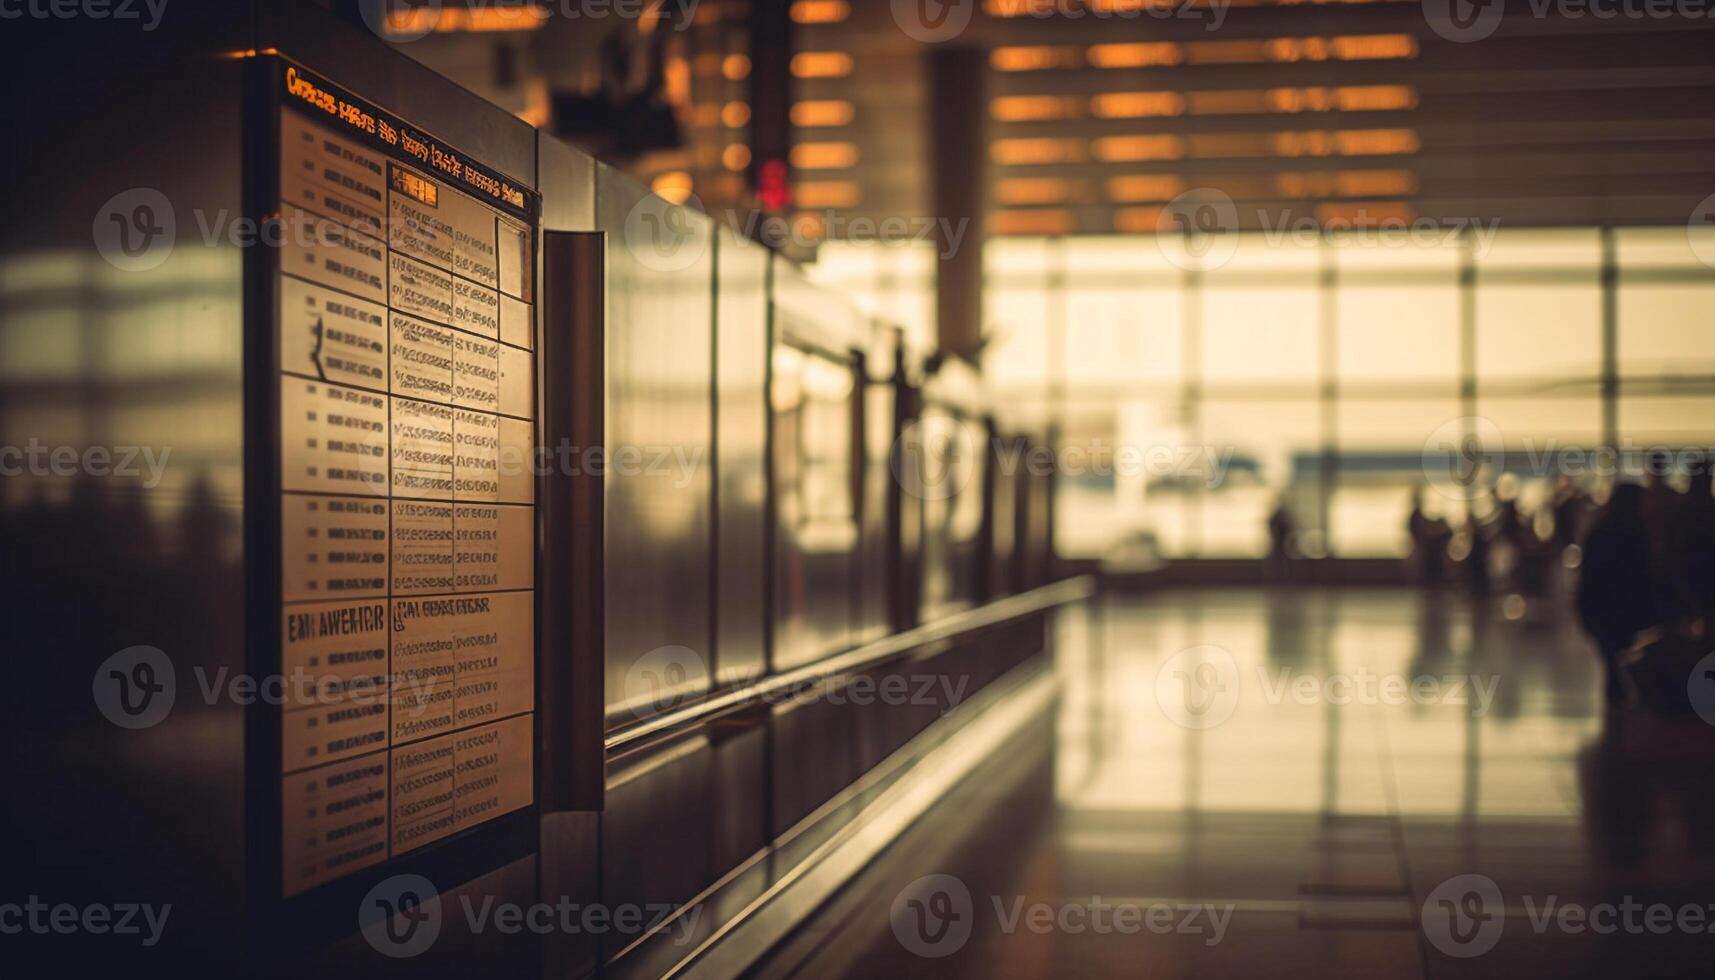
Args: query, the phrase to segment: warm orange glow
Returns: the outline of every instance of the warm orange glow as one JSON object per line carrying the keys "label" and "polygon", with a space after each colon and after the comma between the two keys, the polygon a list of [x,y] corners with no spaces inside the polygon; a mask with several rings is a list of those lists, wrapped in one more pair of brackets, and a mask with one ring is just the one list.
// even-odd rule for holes
{"label": "warm orange glow", "polygon": [[1168,201],[1184,191],[1186,186],[1181,178],[1171,175],[1127,175],[1110,178],[1106,183],[1109,198],[1116,201],[1132,202],[1143,201]]}
{"label": "warm orange glow", "polygon": [[1270,107],[1266,93],[1260,90],[1219,90],[1187,93],[1190,110],[1193,114],[1251,114],[1268,112]]}
{"label": "warm orange glow", "polygon": [[802,24],[827,24],[844,22],[848,17],[850,12],[849,4],[843,0],[797,0],[791,5],[790,16],[794,22]]}
{"label": "warm orange glow", "polygon": [[1080,98],[1068,96],[1002,96],[991,101],[991,115],[999,121],[1030,121],[1075,118],[1079,113],[1081,102]]}
{"label": "warm orange glow", "polygon": [[791,122],[795,126],[808,128],[814,127],[843,126],[849,124],[854,117],[855,111],[852,103],[844,100],[809,100],[794,103],[790,111]]}
{"label": "warm orange glow", "polygon": [[804,52],[793,56],[789,69],[795,78],[828,78],[845,77],[851,73],[854,61],[848,53],[835,51],[822,51],[820,52]]}
{"label": "warm orange glow", "polygon": [[998,181],[995,186],[995,196],[1002,204],[1048,204],[1065,202],[1071,197],[1071,185],[1069,181],[1058,178],[1012,178]]}
{"label": "warm orange glow", "polygon": [[742,171],[749,165],[752,157],[749,147],[743,144],[734,143],[727,146],[722,152],[722,165],[727,169],[733,171]]}
{"label": "warm orange glow", "polygon": [[1185,144],[1183,138],[1173,135],[1121,136],[1097,138],[1092,144],[1095,155],[1098,159],[1107,162],[1129,162],[1181,158],[1185,152]]}
{"label": "warm orange glow", "polygon": [[862,200],[860,185],[852,181],[802,181],[794,184],[794,201],[801,207],[840,209],[856,207]]}
{"label": "warm orange glow", "polygon": [[1382,60],[1415,58],[1419,52],[1418,44],[1412,36],[1405,34],[1378,34],[1380,35],[1342,36],[1333,38],[1332,43],[1335,56],[1340,60]]}
{"label": "warm orange glow", "polygon": [[1412,223],[1418,216],[1417,210],[1410,203],[1394,201],[1372,201],[1366,202],[1320,204],[1315,207],[1315,215],[1318,222],[1326,224],[1332,221],[1348,222],[1358,226],[1371,226],[1386,222]]}
{"label": "warm orange glow", "polygon": [[1343,155],[1390,155],[1415,153],[1421,147],[1417,133],[1410,129],[1376,129],[1372,130],[1337,130],[1334,135],[1338,152]]}
{"label": "warm orange glow", "polygon": [[1002,235],[1051,234],[1068,234],[1072,227],[1072,218],[1069,212],[1059,209],[1032,209],[1028,210],[1002,211],[991,214],[988,221],[991,232]]}
{"label": "warm orange glow", "polygon": [[1159,220],[1163,210],[1158,207],[1134,207],[1116,208],[1113,218],[1115,230],[1126,233],[1156,233],[1159,228]]}
{"label": "warm orange glow", "polygon": [[670,105],[683,106],[690,104],[691,96],[691,81],[689,65],[683,57],[668,58],[664,66],[664,89],[666,99]]}
{"label": "warm orange glow", "polygon": [[1267,42],[1256,40],[1234,40],[1230,41],[1210,41],[1192,42],[1187,45],[1189,63],[1196,64],[1260,63],[1268,60],[1269,51]]}
{"label": "warm orange glow", "polygon": [[734,53],[725,56],[721,63],[722,74],[726,79],[734,81],[741,80],[749,76],[751,69],[751,63],[749,57],[743,54]]}
{"label": "warm orange glow", "polygon": [[1103,118],[1132,118],[1174,116],[1181,114],[1185,107],[1185,97],[1179,93],[1166,91],[1150,92],[1121,92],[1100,94],[1091,99],[1091,109],[1095,116]]}
{"label": "warm orange glow", "polygon": [[1269,59],[1278,62],[1318,61],[1394,60],[1415,58],[1418,54],[1418,46],[1415,39],[1405,34],[1379,34],[1375,35],[1345,35],[1333,37],[1292,37],[1274,38],[1266,42]]}
{"label": "warm orange glow", "polygon": [[722,106],[715,103],[704,103],[693,106],[688,114],[693,125],[708,127],[716,126],[720,122]]}
{"label": "warm orange glow", "polygon": [[1128,68],[1179,65],[1184,59],[1184,52],[1180,45],[1168,42],[1147,43],[1114,43],[1093,45],[1088,49],[1087,58],[1092,66],[1103,68]]}
{"label": "warm orange glow", "polygon": [[1269,100],[1274,111],[1281,112],[1330,111],[1336,109],[1343,111],[1383,111],[1412,109],[1418,104],[1418,96],[1414,87],[1402,85],[1377,85],[1373,86],[1345,86],[1339,87],[1277,88],[1269,90]]}
{"label": "warm orange glow", "polygon": [[550,11],[534,6],[516,6],[506,5],[441,8],[437,6],[388,11],[384,21],[387,32],[416,35],[431,30],[438,33],[468,32],[473,33],[536,30],[547,20]]}
{"label": "warm orange glow", "polygon": [[691,175],[679,170],[658,175],[651,183],[651,190],[659,196],[675,204],[681,204],[690,197],[693,185]]}
{"label": "warm orange glow", "polygon": [[793,167],[803,170],[839,169],[855,166],[859,156],[857,146],[849,142],[808,142],[795,145],[791,150],[790,159]]}
{"label": "warm orange glow", "polygon": [[1418,182],[1414,172],[1402,170],[1378,170],[1374,171],[1337,171],[1287,172],[1276,175],[1275,181],[1278,194],[1289,197],[1343,197],[1396,196],[1416,193]]}
{"label": "warm orange glow", "polygon": [[747,124],[751,117],[751,109],[747,103],[735,100],[726,103],[721,109],[721,123],[730,128],[739,128]]}
{"label": "warm orange glow", "polygon": [[1027,138],[997,139],[991,146],[991,157],[997,163],[1008,165],[1021,165],[1075,162],[1083,159],[1083,143],[1074,139]]}
{"label": "warm orange glow", "polygon": [[1011,46],[995,48],[990,55],[991,66],[997,70],[1010,72],[1079,67],[1081,63],[1079,48],[1068,46]]}

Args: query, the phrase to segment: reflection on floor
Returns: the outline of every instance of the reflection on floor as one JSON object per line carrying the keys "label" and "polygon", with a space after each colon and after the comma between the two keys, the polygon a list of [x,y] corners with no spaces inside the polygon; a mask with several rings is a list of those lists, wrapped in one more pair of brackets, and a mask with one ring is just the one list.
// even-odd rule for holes
{"label": "reflection on floor", "polygon": [[1068,616],[1057,651],[1065,691],[1059,713],[963,784],[754,972],[759,976],[1002,977],[1334,977],[1709,976],[1715,956],[1715,730],[1698,722],[1603,716],[1594,656],[1562,612],[1537,608],[1512,619],[1458,597],[1424,597],[1408,591],[1230,590],[1108,599],[1101,617]]}

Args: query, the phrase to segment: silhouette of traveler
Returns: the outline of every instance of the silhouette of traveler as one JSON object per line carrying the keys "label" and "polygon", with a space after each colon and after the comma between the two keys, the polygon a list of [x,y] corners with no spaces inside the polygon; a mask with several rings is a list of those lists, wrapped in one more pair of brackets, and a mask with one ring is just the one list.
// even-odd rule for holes
{"label": "silhouette of traveler", "polygon": [[1452,533],[1448,523],[1442,518],[1429,516],[1424,507],[1424,493],[1421,485],[1412,488],[1412,508],[1406,524],[1411,543],[1411,559],[1415,565],[1422,583],[1431,587],[1438,587],[1443,583],[1447,545]]}
{"label": "silhouette of traveler", "polygon": [[1681,497],[1668,523],[1663,559],[1666,575],[1664,583],[1669,591],[1670,617],[1681,627],[1688,627],[1695,635],[1707,637],[1715,628],[1715,473],[1709,460],[1694,464],[1688,493]]}
{"label": "silhouette of traveler", "polygon": [[1652,561],[1644,520],[1645,489],[1634,484],[1617,484],[1606,507],[1598,514],[1584,543],[1584,555],[1577,592],[1577,608],[1584,627],[1597,644],[1605,669],[1605,694],[1611,706],[1617,702],[1622,692],[1618,671],[1618,658],[1633,642],[1637,634],[1655,623],[1655,598],[1652,588]]}
{"label": "silhouette of traveler", "polygon": [[1267,526],[1270,542],[1267,566],[1271,579],[1278,582],[1290,581],[1292,572],[1293,540],[1295,533],[1295,524],[1286,495],[1282,493],[1277,498],[1276,505],[1268,517]]}

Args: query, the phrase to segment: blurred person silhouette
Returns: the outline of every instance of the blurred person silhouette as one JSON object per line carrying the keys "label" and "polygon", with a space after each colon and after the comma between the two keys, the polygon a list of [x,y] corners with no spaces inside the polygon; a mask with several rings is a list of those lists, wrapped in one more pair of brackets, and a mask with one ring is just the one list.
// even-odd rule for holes
{"label": "blurred person silhouette", "polygon": [[1709,460],[1705,459],[1693,464],[1688,492],[1681,497],[1667,524],[1666,543],[1662,556],[1666,574],[1664,584],[1669,594],[1670,618],[1674,625],[1696,637],[1706,637],[1715,630],[1715,473]]}
{"label": "blurred person silhouette", "polygon": [[1463,568],[1466,583],[1472,598],[1483,598],[1489,596],[1491,584],[1489,567],[1491,551],[1487,530],[1474,509],[1468,509],[1461,536],[1467,545]]}
{"label": "blurred person silhouette", "polygon": [[1292,577],[1293,545],[1296,529],[1287,495],[1283,492],[1276,496],[1276,503],[1267,520],[1267,530],[1270,542],[1266,566],[1271,582],[1290,582]]}
{"label": "blurred person silhouette", "polygon": [[1428,515],[1424,505],[1425,497],[1423,485],[1413,486],[1411,494],[1412,507],[1407,522],[1407,530],[1411,543],[1411,560],[1422,584],[1434,588],[1443,584],[1448,543],[1452,536],[1452,531],[1447,521],[1440,517]]}
{"label": "blurred person silhouette", "polygon": [[1656,599],[1652,588],[1653,566],[1644,517],[1645,488],[1629,483],[1616,486],[1606,507],[1597,515],[1584,541],[1581,573],[1577,591],[1577,609],[1584,628],[1596,642],[1605,672],[1604,692],[1610,708],[1617,705],[1623,692],[1619,677],[1619,659],[1640,632],[1655,624]]}

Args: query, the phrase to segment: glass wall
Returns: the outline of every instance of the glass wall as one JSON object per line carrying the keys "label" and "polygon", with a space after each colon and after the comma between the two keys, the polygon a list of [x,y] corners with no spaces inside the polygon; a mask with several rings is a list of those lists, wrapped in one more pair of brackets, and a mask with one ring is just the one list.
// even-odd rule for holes
{"label": "glass wall", "polygon": [[[1062,554],[1094,558],[1139,545],[1171,557],[1257,557],[1267,553],[1269,520],[1278,510],[1289,519],[1301,554],[1358,557],[1403,556],[1413,491],[1424,488],[1427,509],[1456,522],[1464,519],[1464,494],[1434,492],[1435,465],[1426,465],[1426,449],[1461,431],[1478,431],[1492,474],[1512,473],[1524,501],[1541,498],[1560,474],[1600,484],[1604,472],[1580,461],[1579,451],[1611,446],[1634,472],[1648,450],[1715,446],[1715,271],[1698,257],[1715,253],[1681,229],[1501,229],[1481,227],[1405,242],[1302,235],[1241,234],[1191,257],[1178,240],[1137,237],[1010,238],[989,244],[987,315],[994,339],[984,369],[1001,397],[1050,389],[1064,421],[1059,531]],[[1077,465],[1108,455],[1112,466]]]}
{"label": "glass wall", "polygon": [[[1302,554],[1368,558],[1404,555],[1412,493],[1425,488],[1426,509],[1457,523],[1465,517],[1465,495],[1435,492],[1425,450],[1462,431],[1480,434],[1486,459],[1516,476],[1525,500],[1540,497],[1561,473],[1598,485],[1603,475],[1579,460],[1579,451],[1611,446],[1633,473],[1649,449],[1715,448],[1715,228],[1504,229],[1476,225],[1403,238],[1265,233],[1234,235],[1192,255],[1180,239],[1149,236],[1000,237],[985,246],[985,377],[998,405],[1048,405],[1062,427],[1057,542],[1068,557],[1098,557],[1136,546],[1170,557],[1256,557],[1267,553],[1269,516],[1284,512]],[[811,277],[842,288],[927,347],[933,342],[933,254],[928,249],[829,244]]]}

